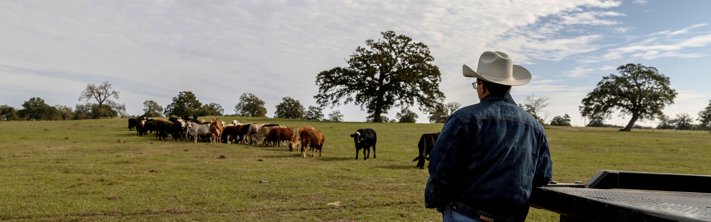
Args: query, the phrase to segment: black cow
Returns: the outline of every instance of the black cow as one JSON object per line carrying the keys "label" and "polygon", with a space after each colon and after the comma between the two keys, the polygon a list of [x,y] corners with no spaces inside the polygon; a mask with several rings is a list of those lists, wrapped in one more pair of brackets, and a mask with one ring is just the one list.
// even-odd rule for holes
{"label": "black cow", "polygon": [[416,167],[418,167],[423,170],[424,166],[425,160],[429,160],[429,156],[434,145],[440,133],[439,132],[437,133],[430,133],[422,134],[422,135],[418,143],[418,147],[419,155],[412,160],[414,161],[418,161],[418,162]]}
{"label": "black cow", "polygon": [[350,135],[354,140],[356,150],[356,154],[355,159],[358,159],[358,154],[361,149],[363,149],[363,157],[365,161],[369,158],[370,150],[371,145],[373,149],[373,158],[376,159],[376,148],[377,136],[375,130],[368,128],[363,129],[359,129],[354,133]]}
{"label": "black cow", "polygon": [[128,127],[129,131],[135,130],[136,127],[138,123],[138,119],[136,118],[129,118],[128,121]]}

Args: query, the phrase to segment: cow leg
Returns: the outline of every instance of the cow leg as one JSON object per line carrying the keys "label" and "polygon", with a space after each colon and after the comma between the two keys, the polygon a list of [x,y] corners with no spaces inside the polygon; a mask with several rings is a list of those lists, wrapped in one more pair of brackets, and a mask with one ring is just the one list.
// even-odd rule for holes
{"label": "cow leg", "polygon": [[376,147],[374,143],[373,148],[373,159],[376,159]]}
{"label": "cow leg", "polygon": [[358,154],[359,156],[360,149],[356,149],[356,153],[355,157],[356,161],[358,158]]}
{"label": "cow leg", "polygon": [[419,156],[417,166],[418,168],[423,169],[424,167],[425,157],[423,156]]}
{"label": "cow leg", "polygon": [[365,147],[364,146],[363,151],[364,160],[367,160],[369,158],[369,154],[370,152],[369,147]]}

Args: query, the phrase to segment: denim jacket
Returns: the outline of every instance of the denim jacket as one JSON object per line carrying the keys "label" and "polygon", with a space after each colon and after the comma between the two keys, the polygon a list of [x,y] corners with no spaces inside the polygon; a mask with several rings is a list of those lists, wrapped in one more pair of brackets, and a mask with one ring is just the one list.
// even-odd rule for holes
{"label": "denim jacket", "polygon": [[509,93],[502,96],[487,96],[481,103],[468,106],[457,111],[446,122],[430,154],[429,177],[425,190],[425,207],[441,210],[448,206],[461,206],[461,212],[455,208],[458,212],[469,216],[484,215],[503,221],[524,221],[529,210],[529,198],[533,187],[547,184],[552,179],[552,163],[544,129],[532,116],[516,105]]}

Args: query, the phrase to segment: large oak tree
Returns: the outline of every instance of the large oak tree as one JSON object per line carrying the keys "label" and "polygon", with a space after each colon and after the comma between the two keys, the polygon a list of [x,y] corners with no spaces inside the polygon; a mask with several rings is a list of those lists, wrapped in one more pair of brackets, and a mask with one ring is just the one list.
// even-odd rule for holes
{"label": "large oak tree", "polygon": [[662,115],[663,108],[667,105],[672,104],[677,93],[674,89],[670,88],[670,79],[653,67],[649,67],[639,64],[626,64],[618,67],[617,69],[620,75],[611,74],[603,78],[592,92],[588,93],[586,97],[582,99],[582,105],[579,107],[582,117],[608,117],[613,111],[617,110],[624,115],[631,115],[631,118],[627,125],[622,131],[630,131],[638,119],[653,119]]}
{"label": "large oak tree", "polygon": [[316,83],[319,88],[319,93],[314,97],[320,105],[340,105],[342,98],[345,105],[351,102],[366,109],[375,122],[382,122],[382,115],[395,106],[404,107],[412,106],[416,102],[421,105],[420,109],[424,111],[432,108],[444,100],[444,95],[439,89],[441,74],[438,67],[433,64],[434,59],[426,45],[420,42],[414,42],[410,37],[399,35],[392,31],[381,32],[383,39],[374,40],[370,39],[366,41],[366,47],[357,47],[355,51],[347,61],[348,67],[337,67],[320,72],[317,76]]}

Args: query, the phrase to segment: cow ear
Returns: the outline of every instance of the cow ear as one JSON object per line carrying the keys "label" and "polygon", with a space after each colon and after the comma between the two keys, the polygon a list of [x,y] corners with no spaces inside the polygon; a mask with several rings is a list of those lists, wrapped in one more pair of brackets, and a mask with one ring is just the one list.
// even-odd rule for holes
{"label": "cow ear", "polygon": [[350,134],[350,137],[355,137],[355,134]]}

